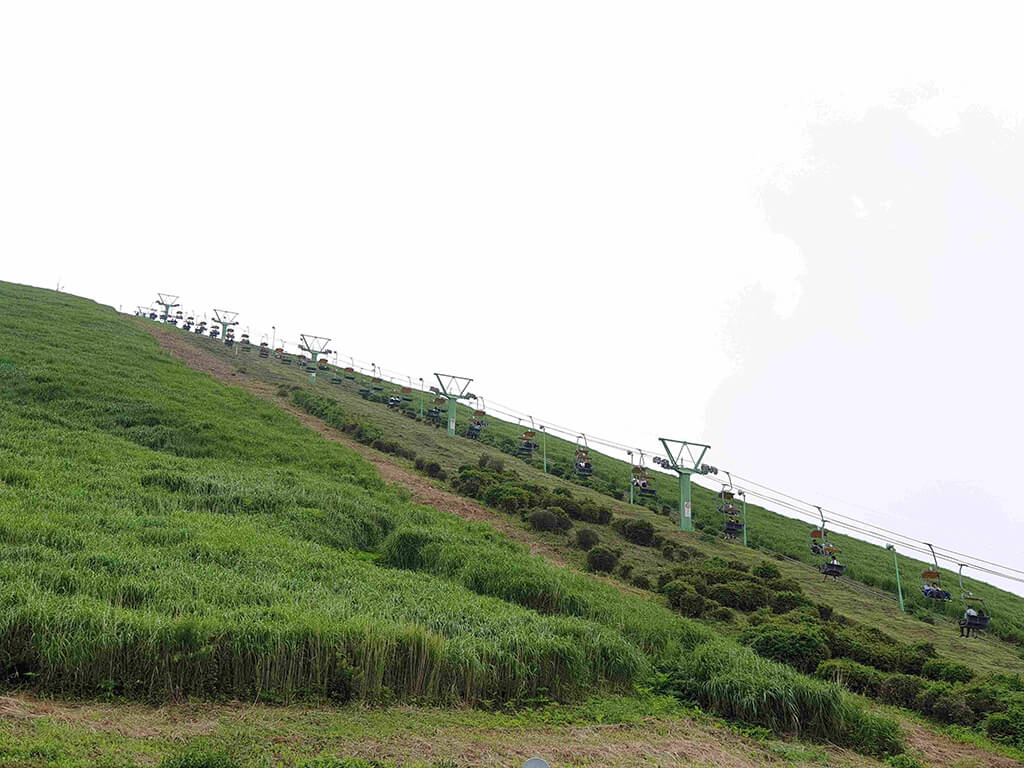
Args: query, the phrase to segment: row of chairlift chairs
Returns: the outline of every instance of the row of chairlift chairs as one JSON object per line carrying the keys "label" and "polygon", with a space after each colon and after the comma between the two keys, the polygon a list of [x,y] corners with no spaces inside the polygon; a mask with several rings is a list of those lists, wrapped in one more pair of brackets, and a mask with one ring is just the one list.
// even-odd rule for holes
{"label": "row of chairlift chairs", "polygon": [[[971,631],[987,631],[992,617],[987,610],[984,599],[976,596],[964,587],[962,576],[962,563],[959,567],[958,575],[964,612],[958,623],[961,629],[961,635],[966,630],[969,638]],[[813,554],[827,559],[817,569],[827,578],[831,577],[835,580],[844,575],[847,566],[837,561],[840,550],[829,542],[827,529],[823,518],[821,527],[810,529],[810,549]],[[944,588],[941,582],[941,574],[934,549],[931,544],[927,544],[932,554],[934,569],[928,568],[921,573],[921,594],[929,601],[947,603],[952,601],[953,595],[949,590]]]}

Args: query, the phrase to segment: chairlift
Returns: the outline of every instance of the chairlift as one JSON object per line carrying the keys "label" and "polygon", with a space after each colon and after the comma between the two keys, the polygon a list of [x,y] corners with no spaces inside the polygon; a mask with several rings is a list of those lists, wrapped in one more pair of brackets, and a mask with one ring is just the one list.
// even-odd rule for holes
{"label": "chairlift", "polygon": [[650,477],[645,462],[644,452],[640,450],[640,456],[639,463],[632,466],[631,475],[632,473],[631,482],[633,487],[641,496],[652,497],[656,497],[656,490]]}
{"label": "chairlift", "polygon": [[539,447],[535,439],[537,432],[533,429],[524,430],[520,439],[520,443],[517,449],[518,455],[524,458],[530,458]]}
{"label": "chairlift", "polygon": [[371,386],[373,390],[378,391],[383,391],[383,383],[381,378],[375,376],[371,378]]}
{"label": "chairlift", "polygon": [[350,366],[344,368],[344,378],[349,380],[353,380],[356,378],[354,368]]}
{"label": "chairlift", "polygon": [[413,402],[412,389],[410,386],[402,386],[400,390],[401,394],[400,395],[402,401],[407,402]]}
{"label": "chairlift", "polygon": [[963,586],[962,571],[964,564],[958,564],[958,577],[961,590],[961,601],[965,609],[963,617],[958,621],[962,635],[965,629],[969,638],[971,631],[984,631],[988,629],[991,618],[984,599],[973,595],[974,594]]}
{"label": "chairlift", "polygon": [[574,464],[576,473],[581,479],[593,475],[592,463],[589,454],[589,447],[587,443],[585,435],[581,434],[577,439],[576,455]]}
{"label": "chairlift", "polygon": [[319,358],[317,362],[317,366],[318,370],[325,371],[329,370],[328,359],[326,358]]}
{"label": "chairlift", "polygon": [[927,569],[921,573],[921,590],[924,597],[930,600],[936,600],[947,602],[952,600],[952,594],[941,586],[941,575],[934,550],[931,544],[926,543],[930,550],[933,556],[934,570]]}
{"label": "chairlift", "polygon": [[400,408],[402,403],[401,397],[393,395],[388,398],[386,405],[390,409]]}

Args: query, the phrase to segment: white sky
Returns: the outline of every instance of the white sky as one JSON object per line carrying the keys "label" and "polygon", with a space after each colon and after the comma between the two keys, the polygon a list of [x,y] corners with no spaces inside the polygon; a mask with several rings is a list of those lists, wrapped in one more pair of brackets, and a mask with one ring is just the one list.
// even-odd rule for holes
{"label": "white sky", "polygon": [[22,3],[0,4],[0,277],[85,295],[130,310],[162,291],[181,294],[185,310],[234,309],[255,334],[273,324],[289,342],[303,331],[332,336],[337,350],[418,376],[440,370],[472,376],[476,393],[596,434],[647,447],[664,435],[712,443],[708,460],[795,494],[940,544],[1020,568],[1023,515],[1014,498],[1022,419],[1018,301],[1024,216],[1020,25],[1011,4],[893,3],[772,3]]}

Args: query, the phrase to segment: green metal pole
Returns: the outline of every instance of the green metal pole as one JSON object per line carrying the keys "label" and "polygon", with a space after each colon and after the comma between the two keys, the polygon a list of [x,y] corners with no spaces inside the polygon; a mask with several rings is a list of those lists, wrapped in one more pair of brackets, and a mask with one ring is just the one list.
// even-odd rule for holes
{"label": "green metal pole", "polygon": [[447,432],[448,436],[455,436],[456,418],[456,411],[457,399],[453,397],[448,397],[448,421]]}
{"label": "green metal pole", "polygon": [[743,530],[744,530],[743,539],[744,547],[748,547],[747,528],[747,505],[745,496],[745,492],[743,495],[743,519],[744,523]]}
{"label": "green metal pole", "polygon": [[892,550],[894,558],[894,566],[896,571],[897,587],[898,589],[899,605],[901,612],[905,612],[905,606],[902,591],[900,574],[896,550],[893,545],[887,545],[888,549]]}
{"label": "green metal pole", "polygon": [[542,429],[543,458],[544,473],[546,474],[548,470],[547,460],[546,453],[546,430]]}
{"label": "green metal pole", "polygon": [[634,504],[634,495],[633,474],[632,476],[633,468],[633,463],[632,452],[629,452],[630,459],[629,476],[628,480],[629,480],[630,497],[629,502],[631,505]]}
{"label": "green metal pole", "polygon": [[423,407],[424,393],[423,389],[424,387],[424,383],[422,378],[420,378],[421,387],[420,392],[420,397],[419,416],[422,420],[423,416]]}
{"label": "green metal pole", "polygon": [[680,471],[679,476],[680,503],[679,508],[679,529],[683,531],[693,531],[690,475],[690,471]]}

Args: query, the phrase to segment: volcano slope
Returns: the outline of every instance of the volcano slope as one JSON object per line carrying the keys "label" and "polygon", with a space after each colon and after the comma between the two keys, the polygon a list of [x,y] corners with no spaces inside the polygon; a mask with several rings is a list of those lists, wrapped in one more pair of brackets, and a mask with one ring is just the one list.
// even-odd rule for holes
{"label": "volcano slope", "polygon": [[440,705],[529,707],[538,702],[572,702],[595,696],[637,696],[659,686],[676,698],[768,732],[827,742],[878,757],[903,753],[906,744],[895,722],[839,688],[768,660],[651,600],[565,568],[553,567],[483,523],[474,524],[411,501],[407,494],[385,484],[372,466],[347,446],[325,440],[276,407],[196,372],[163,354],[155,340],[132,320],[84,299],[0,283],[0,396],[4,404],[0,436],[0,577],[3,583],[1,664],[9,688],[54,696],[99,697],[154,703],[190,698],[373,703],[404,701]]}

